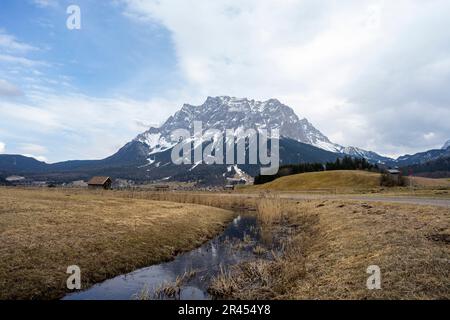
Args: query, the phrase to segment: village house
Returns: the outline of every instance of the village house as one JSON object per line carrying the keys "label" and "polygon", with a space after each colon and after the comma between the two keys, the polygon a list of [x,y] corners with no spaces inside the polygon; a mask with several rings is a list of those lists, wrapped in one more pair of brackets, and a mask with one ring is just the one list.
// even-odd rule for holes
{"label": "village house", "polygon": [[387,171],[390,177],[397,183],[400,181],[401,172],[397,169],[388,169]]}
{"label": "village house", "polygon": [[236,189],[236,186],[241,185],[245,185],[247,181],[241,178],[227,178],[227,182],[228,182],[225,187],[226,190],[232,190]]}
{"label": "village house", "polygon": [[88,182],[88,187],[91,189],[104,189],[106,190],[111,189],[112,181],[110,177],[98,176],[94,176],[96,177],[92,177]]}
{"label": "village house", "polygon": [[169,191],[170,189],[169,185],[155,185],[154,188],[155,191],[161,191],[159,192]]}

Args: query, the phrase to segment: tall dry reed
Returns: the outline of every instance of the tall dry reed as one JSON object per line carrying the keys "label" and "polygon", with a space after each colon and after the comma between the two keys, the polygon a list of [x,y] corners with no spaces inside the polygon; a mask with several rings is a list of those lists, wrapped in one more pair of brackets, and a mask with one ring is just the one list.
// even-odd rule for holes
{"label": "tall dry reed", "polygon": [[267,195],[263,195],[258,199],[256,207],[257,207],[257,216],[259,221],[264,225],[270,225],[280,223],[283,217],[283,204],[279,196],[275,195],[271,195],[265,194]]}

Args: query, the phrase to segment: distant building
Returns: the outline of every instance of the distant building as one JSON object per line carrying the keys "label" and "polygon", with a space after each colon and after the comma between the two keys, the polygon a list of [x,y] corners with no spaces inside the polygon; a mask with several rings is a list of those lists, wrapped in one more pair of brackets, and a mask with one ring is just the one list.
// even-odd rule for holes
{"label": "distant building", "polygon": [[119,179],[115,179],[112,185],[112,188],[117,189],[126,189],[134,187],[134,181],[130,180],[123,179],[117,178]]}
{"label": "distant building", "polygon": [[168,191],[170,189],[169,185],[155,185],[154,188],[155,191]]}
{"label": "distant building", "polygon": [[23,181],[27,178],[20,176],[10,176],[5,179],[5,180],[12,183],[17,182]]}
{"label": "distant building", "polygon": [[387,172],[392,178],[394,180],[397,182],[401,181],[400,180],[401,172],[397,169],[388,169]]}
{"label": "distant building", "polygon": [[228,184],[231,185],[244,185],[246,184],[246,180],[241,178],[227,178]]}
{"label": "distant building", "polygon": [[110,177],[98,176],[94,176],[96,177],[92,177],[88,182],[88,187],[91,189],[103,189],[108,190],[106,189],[111,189],[112,181]]}
{"label": "distant building", "polygon": [[72,187],[79,188],[86,187],[88,186],[88,182],[87,184],[84,180],[76,180],[78,181],[73,181],[67,185],[70,187]]}
{"label": "distant building", "polygon": [[228,182],[226,186],[225,187],[226,190],[232,190],[236,189],[236,186],[240,185],[244,185],[246,184],[246,180],[241,178],[227,178],[227,182]]}

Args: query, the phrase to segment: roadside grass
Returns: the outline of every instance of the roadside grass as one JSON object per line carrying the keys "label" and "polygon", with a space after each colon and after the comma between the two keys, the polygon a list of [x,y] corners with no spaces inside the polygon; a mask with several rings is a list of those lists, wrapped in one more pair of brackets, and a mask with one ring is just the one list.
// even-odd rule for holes
{"label": "roadside grass", "polygon": [[180,299],[181,291],[182,286],[188,282],[196,275],[197,271],[195,270],[188,270],[184,274],[177,276],[175,280],[171,282],[164,282],[155,289],[153,293],[150,292],[148,286],[144,286],[133,298],[136,300],[156,300],[171,299],[173,300]]}
{"label": "roadside grass", "polygon": [[435,179],[422,177],[412,176],[414,177],[408,177],[409,181],[414,185],[412,186],[423,187],[442,187],[440,188],[450,187],[450,179],[443,178],[439,179]]}
{"label": "roadside grass", "polygon": [[81,269],[82,289],[87,288],[97,282],[146,266],[172,259],[177,253],[193,249],[220,232],[235,215],[230,211],[198,205],[162,202],[128,198],[115,193],[63,190],[0,188],[0,299],[50,299],[61,298],[66,292],[67,266],[78,265]]}
{"label": "roadside grass", "polygon": [[[280,256],[276,256],[271,260],[261,259],[237,265],[224,271],[213,280],[210,287],[210,292],[224,299],[449,299],[450,259],[450,210],[446,208],[378,203],[370,205],[362,202],[331,200],[327,201],[310,200],[301,202],[283,201],[283,211],[287,216],[290,223],[300,226],[294,233],[287,238],[284,253]],[[366,269],[371,265],[377,265],[381,268],[382,290],[367,290],[366,283],[368,276]]]}
{"label": "roadside grass", "polygon": [[297,192],[317,194],[368,194],[401,195],[428,196],[440,198],[450,196],[450,180],[446,179],[435,179],[420,177],[406,177],[406,186],[402,187],[384,187],[380,186],[380,174],[365,171],[351,170],[340,170],[338,171],[329,171],[305,173],[282,177],[266,184],[251,186],[245,186],[238,189],[239,193],[278,192]]}
{"label": "roadside grass", "polygon": [[[177,278],[172,282],[162,283],[155,291],[153,298],[158,299],[167,299],[165,298],[174,299],[179,299],[181,294],[181,290],[182,286],[186,284],[189,280],[195,276],[196,272],[194,269],[189,271],[185,271],[185,273],[181,275],[177,276]],[[149,299],[151,298],[149,295]]]}
{"label": "roadside grass", "polygon": [[[273,256],[273,260],[260,259],[235,266],[222,272],[211,284],[210,292],[220,298],[229,299],[450,299],[450,267],[450,249],[448,240],[450,233],[450,209],[443,207],[344,200],[307,200],[297,201],[285,199],[265,191],[256,195],[200,193],[183,194],[171,193],[147,194],[143,196],[154,199],[198,203],[225,208],[242,209],[257,208],[257,214],[262,226],[262,234],[267,233],[269,239],[277,232],[283,233],[285,225],[296,226],[286,237],[282,256]],[[382,274],[382,290],[370,290],[366,289],[367,269],[371,264],[380,266]]]}
{"label": "roadside grass", "polygon": [[340,170],[338,171],[328,171],[304,173],[282,177],[268,183],[252,187],[249,189],[264,190],[291,191],[322,189],[325,191],[332,191],[337,189],[341,190],[354,189],[369,189],[377,187],[380,185],[380,174],[365,171],[349,170]]}
{"label": "roadside grass", "polygon": [[[231,193],[226,195],[214,193],[192,192],[136,192],[132,193],[125,191],[123,195],[132,197],[163,201],[170,201],[182,203],[187,203],[198,204],[232,210],[238,211],[241,210],[250,211],[255,209],[259,199],[252,196],[235,196]],[[123,193],[120,190],[119,193]]]}
{"label": "roadside grass", "polygon": [[[73,255],[68,263],[67,256],[77,250],[76,261],[83,259],[82,254],[87,252],[86,265],[92,267],[88,285],[121,273],[168,259],[180,249],[190,250],[218,232],[232,216],[230,212],[175,203],[191,203],[236,210],[253,210],[257,208],[263,230],[270,235],[279,232],[285,236],[282,255],[273,255],[272,260],[260,259],[224,269],[211,283],[210,292],[220,298],[229,299],[450,299],[450,265],[450,209],[443,207],[425,206],[344,200],[307,200],[297,201],[279,198],[264,192],[254,195],[233,194],[123,191],[87,193],[81,190],[25,190],[12,196],[0,189],[0,258],[0,293],[4,295],[8,287],[15,287],[16,294],[7,298],[59,297],[64,291],[55,294],[55,287],[65,287],[65,267],[74,263]],[[380,266],[382,274],[382,290],[370,290],[366,289],[367,269],[371,264]],[[51,270],[57,281],[30,265],[34,263],[48,269],[48,261],[57,261],[64,269]],[[78,242],[61,240],[61,233],[66,240],[70,234],[82,235]],[[30,292],[30,288],[38,291],[24,297],[23,292]],[[255,255],[270,256],[257,249]],[[145,299],[146,295],[144,291],[136,298]],[[110,250],[112,257],[103,253],[104,249]],[[93,260],[99,260],[103,263],[91,265]],[[147,211],[159,212],[157,217]],[[177,287],[168,283],[164,288]],[[50,256],[46,247],[53,248]],[[10,227],[5,231],[5,220]],[[14,241],[13,247],[6,241]],[[11,273],[15,278],[9,279]],[[163,202],[144,201],[158,200]]]}
{"label": "roadside grass", "polygon": [[[450,275],[449,261],[450,251],[449,243],[430,240],[430,235],[450,234],[450,209],[427,206],[354,203],[338,202],[327,202],[323,207],[315,208],[314,202],[303,204],[303,210],[318,214],[319,218],[317,242],[309,248],[307,277],[298,283],[293,298],[311,298],[317,295],[325,298],[368,299],[380,298],[393,299],[450,299],[449,279]],[[368,276],[365,272],[368,265],[379,265],[382,273],[382,290],[367,290],[365,285]],[[305,284],[310,287],[305,290]]]}
{"label": "roadside grass", "polygon": [[268,226],[281,222],[283,215],[283,205],[281,199],[277,195],[263,194],[257,202],[256,206],[258,219],[263,225]]}
{"label": "roadside grass", "polygon": [[[283,233],[285,224],[297,227],[286,236],[284,253],[280,256],[273,256],[273,260],[262,259],[237,265],[222,272],[211,284],[210,292],[222,299],[450,299],[450,267],[450,249],[448,240],[450,236],[450,209],[443,207],[344,200],[306,200],[298,201],[283,199],[265,192],[261,192],[255,197],[242,195],[205,193],[180,194],[172,193],[147,194],[142,196],[166,200],[199,203],[228,208],[259,209],[256,214],[260,218],[263,233],[267,232],[270,238],[276,231]],[[369,275],[365,272],[370,265],[379,265],[382,273],[382,290],[368,290],[365,284]],[[272,211],[275,217],[269,217]]]}

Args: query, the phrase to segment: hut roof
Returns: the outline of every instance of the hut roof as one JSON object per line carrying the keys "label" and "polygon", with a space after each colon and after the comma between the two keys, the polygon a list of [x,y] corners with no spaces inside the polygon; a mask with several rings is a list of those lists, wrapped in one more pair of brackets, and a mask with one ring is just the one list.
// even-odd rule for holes
{"label": "hut roof", "polygon": [[93,177],[88,181],[88,185],[103,185],[110,179],[109,177],[101,176],[97,176]]}

